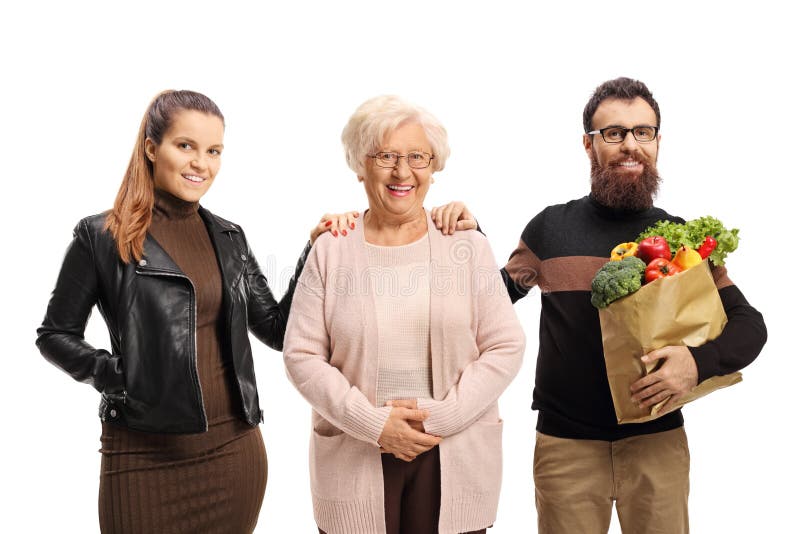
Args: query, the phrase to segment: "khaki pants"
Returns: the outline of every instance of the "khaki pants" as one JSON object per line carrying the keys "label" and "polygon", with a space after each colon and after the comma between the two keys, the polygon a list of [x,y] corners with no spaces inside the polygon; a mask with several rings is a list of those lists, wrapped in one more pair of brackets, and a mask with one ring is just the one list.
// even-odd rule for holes
{"label": "khaki pants", "polygon": [[608,532],[613,504],[616,500],[618,518],[623,534],[688,534],[689,455],[686,435],[682,427],[674,430],[628,438],[611,442],[605,441],[564,439],[537,433],[534,458],[534,476],[539,534],[603,534]]}

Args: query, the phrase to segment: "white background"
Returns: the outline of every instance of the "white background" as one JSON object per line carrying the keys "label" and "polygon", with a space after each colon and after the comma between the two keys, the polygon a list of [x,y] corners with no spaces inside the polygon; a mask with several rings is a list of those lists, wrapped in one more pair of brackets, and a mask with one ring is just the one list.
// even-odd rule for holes
{"label": "white background", "polygon": [[[281,293],[310,228],[323,212],[365,208],[365,194],[344,161],[338,135],[350,114],[365,98],[395,92],[433,111],[449,130],[453,156],[429,193],[428,206],[463,199],[477,215],[502,266],[527,221],[545,206],[581,196],[588,191],[588,162],[581,146],[581,110],[596,85],[621,74],[645,80],[662,107],[663,133],[659,163],[664,182],[657,204],[688,219],[710,213],[742,231],[740,249],[729,259],[730,276],[765,317],[771,337],[759,359],[745,371],[745,382],[699,401],[684,410],[692,455],[690,513],[693,533],[788,532],[796,515],[798,465],[793,435],[798,354],[795,345],[797,230],[793,220],[796,210],[798,101],[796,19],[776,2],[566,2],[537,5],[532,2],[274,2],[232,7],[222,2],[69,2],[6,5],[0,19],[0,84],[4,235],[2,269],[4,362],[1,377],[3,510],[1,532],[96,532],[100,425],[96,416],[98,395],[91,387],[74,382],[39,356],[33,342],[73,227],[80,218],[110,208],[127,163],[141,117],[151,97],[164,88],[192,88],[213,97],[227,118],[224,165],[203,205],[243,225],[275,292]],[[285,378],[281,355],[254,341],[259,389],[267,423],[262,428],[269,456],[269,482],[257,532],[315,532],[306,471],[310,409]],[[539,296],[537,291],[515,306],[529,336],[525,365],[500,402],[506,425],[504,486],[494,534],[535,532],[532,468],[535,415],[529,408],[537,351]],[[102,320],[94,314],[86,337],[99,347],[110,346]]]}

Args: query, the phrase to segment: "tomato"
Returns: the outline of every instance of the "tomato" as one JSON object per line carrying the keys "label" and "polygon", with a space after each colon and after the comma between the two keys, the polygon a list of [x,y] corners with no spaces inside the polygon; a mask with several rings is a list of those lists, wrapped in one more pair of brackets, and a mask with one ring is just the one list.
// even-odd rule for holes
{"label": "tomato", "polygon": [[681,272],[681,268],[668,260],[669,259],[659,257],[651,261],[647,266],[645,272],[645,283],[648,283],[654,280],[674,275]]}

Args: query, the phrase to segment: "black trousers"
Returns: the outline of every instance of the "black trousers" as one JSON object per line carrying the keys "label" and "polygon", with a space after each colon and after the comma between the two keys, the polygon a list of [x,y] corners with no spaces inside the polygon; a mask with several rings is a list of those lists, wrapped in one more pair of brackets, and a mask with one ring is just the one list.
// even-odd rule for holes
{"label": "black trousers", "polygon": [[[438,446],[420,455],[410,463],[400,460],[389,454],[381,454],[384,484],[384,505],[387,534],[437,534],[438,527],[441,493],[440,461]],[[487,529],[483,529],[463,534],[485,534]],[[325,534],[321,529],[319,534]]]}

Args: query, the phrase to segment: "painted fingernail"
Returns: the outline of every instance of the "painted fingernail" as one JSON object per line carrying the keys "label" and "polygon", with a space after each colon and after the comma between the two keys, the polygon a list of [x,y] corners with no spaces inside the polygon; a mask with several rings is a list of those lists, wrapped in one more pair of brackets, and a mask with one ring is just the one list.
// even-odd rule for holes
{"label": "painted fingernail", "polygon": [[331,222],[330,220],[325,223],[325,227],[327,227],[331,226],[332,222],[332,220]]}
{"label": "painted fingernail", "polygon": [[343,229],[341,233],[342,233],[343,236],[346,236],[347,234],[347,230],[345,230]]}
{"label": "painted fingernail", "polygon": [[350,223],[350,228],[353,229],[355,228],[355,223]]}
{"label": "painted fingernail", "polygon": [[332,233],[334,237],[338,237],[338,232],[335,230],[333,230]]}

